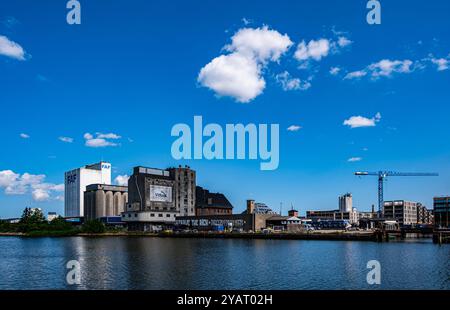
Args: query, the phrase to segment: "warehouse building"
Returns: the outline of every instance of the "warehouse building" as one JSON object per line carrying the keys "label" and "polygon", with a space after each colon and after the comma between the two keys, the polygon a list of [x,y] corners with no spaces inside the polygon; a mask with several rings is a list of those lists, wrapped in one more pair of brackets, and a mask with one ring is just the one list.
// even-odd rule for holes
{"label": "warehouse building", "polygon": [[84,193],[84,213],[85,221],[89,220],[98,219],[105,217],[112,217],[121,216],[121,213],[125,211],[128,200],[128,189],[126,186],[122,186],[98,184],[91,184],[86,187],[86,191]]}
{"label": "warehouse building", "polygon": [[228,215],[232,214],[233,206],[229,201],[224,194],[220,193],[213,193],[197,185],[196,192],[195,215],[199,216],[210,215]]}
{"label": "warehouse building", "polygon": [[89,165],[69,171],[65,173],[65,201],[64,205],[65,217],[84,217],[84,193],[88,185],[95,184],[111,184],[111,164],[106,162],[100,162],[95,164]]}
{"label": "warehouse building", "polygon": [[195,198],[196,176],[195,171],[187,167],[170,168],[166,170],[143,167],[135,167],[131,176],[128,182],[128,196],[129,202],[126,210],[122,215],[122,220],[127,223],[130,230],[153,231],[162,229],[167,226],[172,226],[175,222],[175,216],[187,216],[195,214]]}

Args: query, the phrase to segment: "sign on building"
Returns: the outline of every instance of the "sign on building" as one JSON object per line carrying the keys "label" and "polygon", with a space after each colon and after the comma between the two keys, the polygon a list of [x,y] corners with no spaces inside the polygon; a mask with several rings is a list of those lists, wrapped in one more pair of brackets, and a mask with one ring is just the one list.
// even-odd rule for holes
{"label": "sign on building", "polygon": [[150,185],[150,201],[159,202],[172,202],[172,187],[155,185]]}

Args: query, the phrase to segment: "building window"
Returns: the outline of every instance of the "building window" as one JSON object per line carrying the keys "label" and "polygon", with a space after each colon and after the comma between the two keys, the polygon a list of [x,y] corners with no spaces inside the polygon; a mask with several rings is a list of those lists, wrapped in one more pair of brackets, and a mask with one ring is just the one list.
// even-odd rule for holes
{"label": "building window", "polygon": [[150,217],[154,217],[155,215],[156,214],[152,213],[151,212]]}
{"label": "building window", "polygon": [[169,219],[170,215],[171,214],[166,214],[166,218],[167,216]]}
{"label": "building window", "polygon": [[158,214],[158,217],[163,217],[163,214]]}

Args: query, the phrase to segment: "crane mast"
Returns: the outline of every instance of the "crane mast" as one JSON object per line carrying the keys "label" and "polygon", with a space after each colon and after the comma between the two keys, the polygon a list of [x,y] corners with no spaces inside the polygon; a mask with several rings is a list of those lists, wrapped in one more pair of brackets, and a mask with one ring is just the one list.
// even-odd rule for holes
{"label": "crane mast", "polygon": [[384,171],[372,172],[360,171],[355,173],[356,176],[378,176],[378,216],[381,217],[384,201],[384,182],[387,177],[394,176],[413,177],[436,176],[440,175],[437,173],[415,173],[405,172]]}

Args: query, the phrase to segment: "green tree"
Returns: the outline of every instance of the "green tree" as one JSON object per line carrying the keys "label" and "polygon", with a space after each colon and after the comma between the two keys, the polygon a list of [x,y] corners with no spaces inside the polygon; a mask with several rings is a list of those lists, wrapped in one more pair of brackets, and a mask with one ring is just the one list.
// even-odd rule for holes
{"label": "green tree", "polygon": [[83,232],[88,233],[101,233],[105,232],[106,228],[105,226],[100,220],[96,219],[95,220],[91,220],[84,223],[82,229]]}
{"label": "green tree", "polygon": [[44,215],[40,209],[37,209],[25,208],[23,212],[22,216],[20,220],[20,223],[25,224],[40,224],[45,222],[46,221]]}

